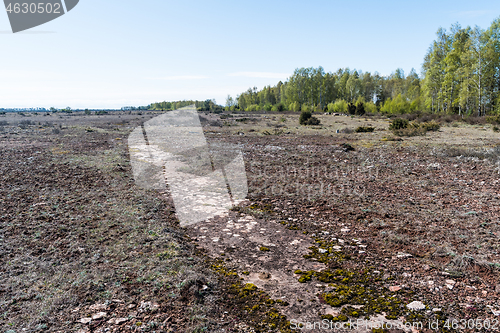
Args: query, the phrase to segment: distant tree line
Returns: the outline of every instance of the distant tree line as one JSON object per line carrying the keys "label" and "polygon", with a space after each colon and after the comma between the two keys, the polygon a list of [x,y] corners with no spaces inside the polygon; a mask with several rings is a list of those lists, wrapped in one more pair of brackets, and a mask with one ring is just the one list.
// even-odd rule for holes
{"label": "distant tree line", "polygon": [[222,106],[216,104],[215,99],[208,99],[204,101],[191,100],[187,100],[172,102],[167,102],[167,101],[155,103],[150,104],[148,108],[150,110],[157,110],[166,111],[175,110],[183,107],[192,105],[194,104],[198,111],[218,112],[222,111]]}
{"label": "distant tree line", "polygon": [[413,68],[406,76],[402,69],[398,69],[389,76],[381,76],[378,72],[372,73],[348,69],[340,69],[333,73],[326,73],[322,67],[296,69],[289,79],[274,86],[267,86],[260,90],[251,87],[233,100],[229,95],[226,101],[226,109],[281,111],[285,110],[298,111],[322,111],[357,114],[368,112],[397,113],[410,113],[418,110],[439,113],[470,115],[500,114],[500,18],[497,18],[486,31],[479,28],[463,28],[457,24],[453,25],[449,32],[440,28],[437,32],[437,38],[431,45],[425,56],[421,76]]}

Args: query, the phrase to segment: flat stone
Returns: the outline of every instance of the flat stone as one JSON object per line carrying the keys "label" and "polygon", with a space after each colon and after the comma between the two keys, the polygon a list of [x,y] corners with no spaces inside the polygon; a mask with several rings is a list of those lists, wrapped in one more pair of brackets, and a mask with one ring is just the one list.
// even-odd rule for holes
{"label": "flat stone", "polygon": [[425,305],[422,302],[418,301],[414,301],[410,303],[409,302],[406,307],[411,310],[421,310],[425,309]]}
{"label": "flat stone", "polygon": [[88,308],[92,311],[95,311],[106,310],[107,306],[106,304],[95,304],[93,305],[92,305]]}
{"label": "flat stone", "polygon": [[399,286],[390,286],[389,289],[390,291],[395,292],[401,290],[401,287]]}
{"label": "flat stone", "polygon": [[93,315],[92,314],[92,319],[96,320],[99,319],[100,319],[106,316],[108,314],[104,312],[100,312],[98,313],[97,313]]}
{"label": "flat stone", "polygon": [[92,318],[86,317],[84,318],[82,318],[78,321],[83,324],[87,324],[91,322]]}
{"label": "flat stone", "polygon": [[500,293],[500,284],[497,284],[495,288],[495,292],[498,293]]}

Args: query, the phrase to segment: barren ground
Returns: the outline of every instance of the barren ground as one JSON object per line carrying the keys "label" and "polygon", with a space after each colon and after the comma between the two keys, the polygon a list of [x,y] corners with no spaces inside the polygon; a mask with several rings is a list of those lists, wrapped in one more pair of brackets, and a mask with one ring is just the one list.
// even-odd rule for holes
{"label": "barren ground", "polygon": [[[432,322],[438,319],[442,332],[447,319],[499,320],[500,255],[498,135],[488,127],[450,123],[424,136],[392,141],[387,119],[321,115],[322,126],[306,127],[298,125],[298,114],[249,114],[227,117],[201,113],[207,140],[239,144],[244,154],[249,186],[248,200],[221,217],[187,228],[180,228],[168,193],[142,190],[135,185],[129,162],[127,136],[136,127],[156,114],[118,112],[108,115],[0,116],[0,152],[0,204],[0,328],[7,332],[136,332],[183,332],[290,331],[289,320],[316,321],[326,318],[340,322],[346,319],[382,319],[388,322]],[[370,124],[377,129],[372,133],[348,133],[344,130]],[[411,311],[405,305],[420,300],[427,308]],[[468,331],[480,331],[476,325]]]}

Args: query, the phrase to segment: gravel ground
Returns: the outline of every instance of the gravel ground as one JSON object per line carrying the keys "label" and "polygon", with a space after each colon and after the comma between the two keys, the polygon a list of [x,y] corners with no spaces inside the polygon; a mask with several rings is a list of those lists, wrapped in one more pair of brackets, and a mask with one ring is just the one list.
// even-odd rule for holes
{"label": "gravel ground", "polygon": [[[299,127],[296,115],[245,115],[243,122],[204,114],[205,134],[210,142],[238,144],[244,153],[249,189],[248,199],[224,215],[188,228],[179,228],[169,193],[142,190],[134,184],[125,140],[130,131],[155,115],[119,113],[105,116],[54,115],[25,118],[15,115],[6,116],[0,134],[1,215],[0,326],[5,332],[44,331],[63,332],[148,331],[165,332],[290,331],[290,322],[332,320],[339,324],[347,319],[381,321],[391,324],[421,322],[430,333],[429,325],[439,325],[439,331],[491,331],[477,326],[488,319],[492,325],[500,319],[499,190],[497,134],[476,126],[443,127],[439,132],[397,141],[387,141],[387,120],[320,116],[323,126],[312,128]],[[336,130],[369,123],[376,127],[375,133],[336,134]],[[453,323],[471,319],[469,328],[451,327]]]}

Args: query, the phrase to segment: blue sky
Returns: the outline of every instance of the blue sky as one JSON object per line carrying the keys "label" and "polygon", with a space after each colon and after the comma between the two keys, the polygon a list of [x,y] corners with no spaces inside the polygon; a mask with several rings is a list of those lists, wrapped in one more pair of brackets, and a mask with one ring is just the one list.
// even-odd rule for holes
{"label": "blue sky", "polygon": [[448,28],[455,22],[487,29],[494,19],[500,16],[500,1],[440,1],[293,1],[239,1],[97,0],[82,0],[73,10],[60,18],[22,33],[12,34],[6,12],[0,10],[0,107],[33,107],[112,108],[130,105],[146,105],[155,101],[214,98],[223,105],[228,94],[234,96],[254,86],[273,85],[291,75],[295,68],[323,66],[326,72],[346,67],[388,75],[399,67],[407,73],[413,68],[420,72],[423,58],[439,27]]}

